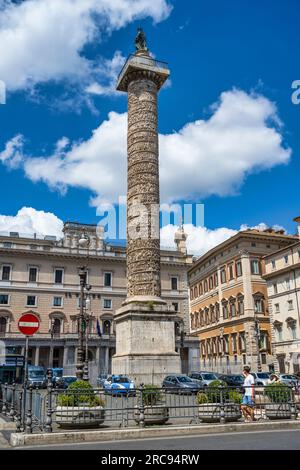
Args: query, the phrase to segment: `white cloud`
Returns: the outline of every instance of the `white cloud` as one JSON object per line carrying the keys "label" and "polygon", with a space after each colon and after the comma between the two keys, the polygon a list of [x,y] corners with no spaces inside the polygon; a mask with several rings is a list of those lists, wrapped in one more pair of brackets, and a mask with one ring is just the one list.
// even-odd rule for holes
{"label": "white cloud", "polygon": [[25,235],[32,235],[36,233],[38,237],[43,237],[46,235],[52,235],[61,238],[62,236],[63,222],[55,215],[49,212],[39,211],[30,207],[24,207],[19,210],[15,216],[0,215],[0,232],[18,232]]}
{"label": "white cloud", "polygon": [[[187,241],[187,247],[188,253],[193,254],[202,255],[211,249],[237,233],[238,231],[224,227],[211,230],[205,227],[196,227],[191,224],[184,224],[184,230],[188,236]],[[170,224],[161,229],[161,245],[167,247],[175,247],[174,239],[175,233],[178,227]]]}
{"label": "white cloud", "polygon": [[[197,120],[187,124],[177,132],[166,135],[160,135],[160,172],[161,202],[169,202],[179,200],[196,200],[213,194],[221,196],[231,195],[237,192],[247,176],[251,173],[269,169],[277,165],[288,163],[292,151],[283,145],[282,130],[279,126],[279,119],[275,104],[262,96],[257,96],[238,90],[233,90],[222,93],[219,102],[212,107],[212,115],[206,120]],[[66,191],[69,186],[87,188],[93,192],[95,205],[102,201],[117,202],[119,195],[126,195],[126,149],[127,115],[110,112],[107,120],[103,121],[87,141],[69,142],[66,137],[58,142],[52,155],[36,157],[26,155],[20,156],[22,140],[20,136],[7,143],[4,162],[16,160],[24,169],[27,177],[34,181],[43,181],[51,187]]]}
{"label": "white cloud", "polygon": [[166,0],[28,0],[20,3],[16,3],[8,0],[0,0],[0,77],[6,84],[7,90],[20,90],[29,89],[37,84],[52,81],[69,80],[84,88],[94,83],[96,76],[108,83],[103,86],[109,92],[109,79],[117,62],[121,57],[119,53],[110,60],[99,59],[98,63],[87,58],[84,54],[85,45],[95,42],[101,43],[106,36],[139,18],[151,17],[155,23],[166,19],[172,10]]}
{"label": "white cloud", "polygon": [[[191,224],[184,224],[184,230],[187,235],[187,249],[189,254],[200,256],[204,254],[216,246],[233,236],[239,231],[254,229],[261,231],[271,228],[266,224],[262,222],[253,227],[249,226],[246,224],[242,225],[238,230],[222,227],[214,229],[209,229],[205,227],[197,227]],[[174,237],[178,227],[174,225],[170,224],[161,228],[160,235],[161,233],[161,246],[168,247],[175,247]],[[274,225],[271,229],[278,230],[285,230],[284,228],[278,225]]]}

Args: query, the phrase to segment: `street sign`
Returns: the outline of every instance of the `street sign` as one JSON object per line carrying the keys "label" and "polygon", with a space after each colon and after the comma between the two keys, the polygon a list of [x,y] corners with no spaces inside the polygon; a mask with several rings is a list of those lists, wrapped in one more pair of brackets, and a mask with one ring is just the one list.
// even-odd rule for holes
{"label": "street sign", "polygon": [[27,336],[31,336],[38,331],[40,324],[39,318],[35,315],[31,313],[26,313],[21,316],[18,322],[18,327],[20,332]]}

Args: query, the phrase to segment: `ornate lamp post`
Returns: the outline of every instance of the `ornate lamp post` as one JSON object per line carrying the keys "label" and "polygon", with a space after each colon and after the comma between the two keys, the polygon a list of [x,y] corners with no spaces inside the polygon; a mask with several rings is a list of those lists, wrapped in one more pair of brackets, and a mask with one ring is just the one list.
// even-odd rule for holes
{"label": "ornate lamp post", "polygon": [[[84,330],[83,325],[86,319],[85,305],[86,299],[85,291],[91,288],[87,283],[87,266],[82,266],[78,268],[78,272],[80,281],[80,312],[79,316],[78,337],[78,348],[77,357],[76,372],[77,380],[88,380],[88,373],[84,373],[84,358],[85,354],[84,347],[84,338],[85,334]],[[89,237],[84,233],[79,240],[78,244],[80,248],[84,248],[89,247],[90,241]]]}
{"label": "ornate lamp post", "polygon": [[254,334],[256,342],[257,358],[257,369],[259,373],[260,371],[261,373],[262,369],[260,354],[260,342],[261,334],[258,317],[257,316],[258,310],[256,305],[255,308],[254,320],[255,324],[254,329]]}
{"label": "ornate lamp post", "polygon": [[53,367],[53,347],[54,329],[54,320],[55,319],[51,318],[51,322],[49,331],[50,335],[50,347],[49,358],[48,369],[52,369]]}

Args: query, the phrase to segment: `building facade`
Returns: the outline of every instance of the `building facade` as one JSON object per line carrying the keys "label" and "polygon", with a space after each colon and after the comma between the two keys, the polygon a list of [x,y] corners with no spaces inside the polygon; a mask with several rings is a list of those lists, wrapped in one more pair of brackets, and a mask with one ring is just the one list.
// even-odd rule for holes
{"label": "building facade", "polygon": [[[80,290],[79,286],[78,267],[84,264],[88,272],[88,283],[91,287],[88,329],[89,360],[95,374],[111,372],[111,359],[115,352],[115,328],[113,317],[115,310],[120,308],[126,297],[126,247],[105,243],[101,227],[68,222],[64,226],[64,237],[60,240],[47,236],[43,239],[25,237],[13,232],[0,236],[0,340],[5,341],[5,346],[19,353],[24,352],[25,338],[18,330],[18,320],[23,313],[32,312],[40,318],[40,329],[29,341],[29,359],[31,364],[47,367],[52,353],[53,359],[53,367],[64,367],[66,374],[75,373],[78,339],[79,296]],[[177,250],[161,250],[162,280],[162,296],[170,307],[176,311],[176,350],[181,353],[183,371],[191,369],[193,361],[197,364],[198,356],[198,345],[194,338],[189,336],[189,304],[187,278],[187,271],[193,261],[178,242]],[[83,232],[90,240],[88,248],[81,248],[78,243]],[[97,319],[99,323],[101,336],[97,330]]]}
{"label": "building facade", "polygon": [[270,319],[268,310],[266,281],[262,278],[263,270],[263,256],[295,243],[295,237],[284,234],[284,231],[275,231],[270,229],[263,231],[250,229],[240,232],[211,250],[197,260],[190,269],[188,275],[190,290],[190,313],[191,333],[200,339],[200,367],[205,370],[212,370],[223,373],[239,373],[244,364],[250,365],[253,371],[258,370],[269,370],[272,366]]}
{"label": "building facade", "polygon": [[[300,371],[300,241],[299,240],[291,246],[283,248],[265,257],[265,275],[263,276],[267,283],[270,316],[271,320],[272,345],[275,362],[275,371],[278,373],[295,373]],[[300,237],[300,218],[297,217],[298,227],[299,239]]]}

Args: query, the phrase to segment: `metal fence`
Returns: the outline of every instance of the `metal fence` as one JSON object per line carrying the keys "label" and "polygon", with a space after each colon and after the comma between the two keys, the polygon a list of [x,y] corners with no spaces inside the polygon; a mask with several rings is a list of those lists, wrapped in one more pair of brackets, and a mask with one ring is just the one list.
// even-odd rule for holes
{"label": "metal fence", "polygon": [[106,391],[99,388],[68,390],[55,389],[49,381],[47,390],[29,388],[25,390],[14,385],[2,385],[2,398],[0,402],[0,413],[6,418],[16,422],[16,431],[28,433],[49,432],[71,429],[96,429],[100,426],[109,428],[143,426],[150,425],[154,426],[165,425],[191,425],[203,423],[214,423],[241,422],[248,419],[256,421],[282,419],[297,420],[300,410],[300,400],[299,389],[286,386],[279,390],[266,387],[255,387],[255,397],[254,406],[247,406],[242,404],[243,395],[241,387],[206,387],[199,391],[180,388],[169,389],[144,386],[128,391],[120,389]]}

